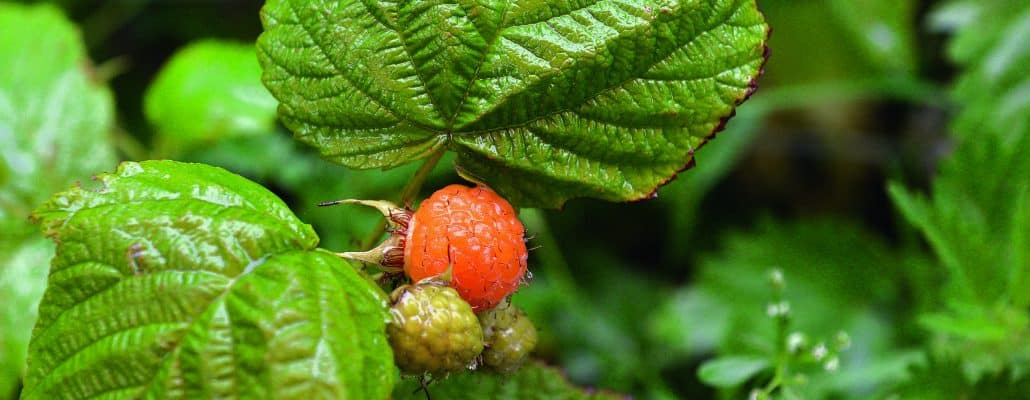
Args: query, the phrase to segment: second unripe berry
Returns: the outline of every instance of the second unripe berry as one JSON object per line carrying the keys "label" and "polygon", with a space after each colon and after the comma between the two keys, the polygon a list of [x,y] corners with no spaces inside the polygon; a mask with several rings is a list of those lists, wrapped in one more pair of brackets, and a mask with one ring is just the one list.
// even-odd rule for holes
{"label": "second unripe berry", "polygon": [[477,314],[483,329],[486,348],[482,353],[482,361],[485,366],[501,373],[509,373],[518,369],[528,357],[537,344],[538,338],[535,326],[522,310],[506,301],[494,308]]}
{"label": "second unripe berry", "polygon": [[392,322],[387,325],[388,338],[393,349],[395,362],[402,372],[418,375],[460,371],[471,365],[483,349],[483,330],[470,305],[451,287],[434,283],[420,283],[399,288],[394,294],[394,303],[391,309]]}

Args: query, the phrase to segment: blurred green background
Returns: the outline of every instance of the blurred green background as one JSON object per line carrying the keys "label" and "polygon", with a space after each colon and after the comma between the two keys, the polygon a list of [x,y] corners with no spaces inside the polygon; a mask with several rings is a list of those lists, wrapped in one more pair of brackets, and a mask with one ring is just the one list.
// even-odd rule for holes
{"label": "blurred green background", "polygon": [[[542,334],[536,357],[561,368],[573,382],[648,399],[746,398],[751,389],[765,387],[782,366],[787,379],[777,398],[1025,399],[1030,397],[1030,160],[1018,155],[1030,142],[1030,8],[1025,1],[767,0],[758,2],[772,28],[771,53],[756,94],[739,108],[725,130],[697,154],[697,166],[660,190],[656,200],[620,204],[575,199],[561,211],[522,209],[520,215],[532,238],[531,283],[516,295],[515,303],[526,309]],[[396,199],[417,164],[386,171],[351,171],[322,161],[275,122],[275,100],[263,89],[252,44],[261,31],[258,1],[67,1],[51,1],[53,14],[78,26],[93,81],[110,89],[111,118],[101,135],[123,160],[167,158],[216,164],[262,183],[288,202],[301,219],[314,225],[328,250],[355,250],[380,220],[377,213],[355,207],[316,208],[318,202],[342,198]],[[0,254],[0,398],[16,397],[24,350],[52,248],[25,220],[30,209],[54,192],[97,171],[74,170],[28,186],[5,152],[0,179],[4,234]],[[835,367],[811,353],[821,340],[831,347],[839,331],[850,338]],[[424,194],[458,179],[446,157],[424,187]],[[785,332],[806,338],[794,354],[784,353]],[[18,133],[0,127],[0,146],[18,148]],[[769,317],[769,304],[789,303],[789,319]],[[782,293],[768,279],[773,268],[784,274]],[[759,360],[749,372],[744,359]]]}

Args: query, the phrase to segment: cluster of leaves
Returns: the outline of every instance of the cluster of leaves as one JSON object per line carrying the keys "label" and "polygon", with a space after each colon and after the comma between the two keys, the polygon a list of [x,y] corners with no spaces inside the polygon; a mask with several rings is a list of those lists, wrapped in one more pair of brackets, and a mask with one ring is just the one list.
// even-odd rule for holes
{"label": "cluster of leaves", "polygon": [[[813,373],[800,368],[807,378],[775,396],[805,398],[860,398],[896,396],[903,398],[1028,398],[1027,367],[1027,257],[1027,159],[1018,155],[1028,139],[1025,65],[1030,49],[1024,39],[1030,8],[1023,2],[951,2],[930,14],[931,26],[952,28],[949,53],[961,69],[951,95],[956,114],[951,125],[953,148],[936,173],[928,197],[897,182],[889,185],[890,198],[915,232],[901,228],[899,245],[891,245],[862,224],[833,216],[787,222],[765,217],[755,228],[714,236],[697,232],[698,210],[709,187],[725,176],[765,115],[786,110],[824,111],[826,102],[838,107],[872,99],[890,98],[915,104],[919,110],[942,105],[935,85],[921,81],[912,20],[916,16],[913,2],[768,3],[765,11],[777,33],[770,42],[776,54],[766,71],[773,83],[747,105],[710,153],[700,155],[698,168],[661,192],[671,209],[654,217],[670,216],[667,260],[681,260],[706,247],[688,243],[687,237],[719,245],[699,258],[691,282],[679,288],[634,274],[617,274],[614,286],[599,278],[579,282],[578,292],[618,290],[622,298],[589,305],[567,294],[573,284],[566,265],[543,273],[548,285],[535,285],[523,296],[540,298],[535,312],[561,330],[544,339],[542,347],[608,349],[609,353],[557,352],[576,380],[612,383],[614,388],[646,393],[653,398],[674,398],[689,394],[703,396],[683,370],[716,353],[718,357],[697,378],[720,389],[718,395],[738,399],[773,381],[783,338],[776,335],[777,320],[764,314],[771,295],[765,272],[776,266],[786,273],[793,328],[812,338],[830,338],[840,329],[853,338],[850,349],[841,355],[837,373]],[[632,271],[653,270],[655,264],[622,260],[612,250],[589,246],[585,252],[543,241],[540,258],[555,258],[549,248],[564,247],[568,256],[602,277],[619,264]],[[590,311],[582,320],[559,313],[573,307]],[[645,313],[652,317],[643,330],[632,317]],[[808,62],[814,47],[820,49],[819,63]],[[666,303],[656,314],[648,308],[653,301]],[[920,154],[933,154],[934,143],[926,143]],[[840,57],[825,56],[823,50],[844,52]],[[838,121],[823,122],[837,129]]]}
{"label": "cluster of leaves", "polygon": [[[114,396],[207,397],[226,395],[261,398],[386,398],[398,377],[384,334],[387,304],[383,292],[357,269],[319,247],[320,237],[267,188],[218,167],[169,161],[122,162],[115,171],[42,199],[88,173],[113,168],[112,142],[136,157],[210,161],[315,197],[325,193],[299,189],[328,182],[358,191],[395,193],[406,169],[362,175],[334,170],[283,140],[274,124],[276,116],[302,140],[319,148],[324,158],[355,168],[394,168],[448,148],[461,175],[494,186],[518,205],[559,206],[571,197],[590,196],[619,201],[648,196],[691,161],[694,153],[752,91],[762,62],[767,27],[752,1],[652,5],[641,2],[600,2],[596,4],[486,2],[461,6],[443,2],[414,5],[340,3],[269,1],[261,13],[267,30],[258,42],[265,92],[252,46],[214,41],[197,42],[173,56],[144,96],[144,112],[156,135],[150,147],[111,127],[113,99],[92,71],[77,31],[54,7],[3,6],[0,17],[25,30],[11,32],[0,49],[19,59],[4,85],[8,126],[2,126],[15,152],[5,159],[4,219],[23,233],[27,212],[42,202],[30,217],[57,243],[28,351],[22,398]],[[482,392],[510,398],[528,390],[540,396],[606,397],[581,393],[552,370],[534,364],[502,382],[492,375],[460,376],[438,388],[447,393],[472,378]],[[3,394],[14,391],[32,319],[22,316],[38,302],[43,280],[39,275],[31,292],[8,311],[16,321],[10,355],[5,351]],[[58,27],[54,45],[32,59],[28,36]],[[51,248],[24,256],[20,247],[11,251],[33,271],[41,271]],[[369,219],[354,218],[353,224],[330,224],[338,229],[369,229]],[[56,64],[40,59],[52,53],[67,57]],[[354,246],[351,231],[335,240]],[[268,154],[266,162],[251,163],[253,154]],[[68,132],[81,130],[85,133],[68,141]],[[28,187],[38,181],[55,187]],[[34,69],[43,63],[56,71]]]}
{"label": "cluster of leaves", "polygon": [[942,165],[928,196],[917,194],[897,183],[891,183],[890,194],[905,218],[923,234],[946,273],[943,301],[938,310],[922,315],[919,323],[934,334],[935,356],[945,359],[940,364],[960,366],[969,382],[975,383],[986,376],[1007,376],[1014,380],[1030,381],[1025,365],[1030,365],[1030,242],[1030,160],[1019,153],[1030,144],[1030,103],[1026,99],[1030,81],[1022,66],[1030,61],[1030,47],[1021,41],[1030,28],[1030,7],[1019,1],[1002,1],[983,4],[976,2],[957,1],[947,4],[937,15],[940,26],[953,28],[955,36],[948,52],[964,70],[951,93],[960,109],[952,125],[956,143],[954,152]]}
{"label": "cluster of leaves", "polygon": [[[26,221],[30,211],[77,180],[84,186],[55,196],[36,216],[59,241],[25,380],[25,398],[146,393],[187,397],[220,395],[423,398],[416,380],[398,380],[381,336],[383,293],[351,267],[317,248],[350,249],[366,244],[380,217],[365,209],[318,209],[315,203],[338,198],[395,198],[418,165],[367,171],[340,168],[311,153],[310,144],[331,161],[362,168],[400,165],[442,149],[452,150],[428,177],[432,188],[453,180],[452,163],[469,179],[485,180],[524,206],[555,206],[580,195],[617,201],[644,196],[689,161],[734,105],[750,93],[766,32],[752,1],[714,1],[710,9],[672,8],[640,1],[563,2],[457,2],[419,2],[421,8],[394,9],[391,2],[353,2],[328,12],[330,2],[270,1],[263,17],[269,29],[256,46],[209,39],[186,46],[169,59],[148,90],[142,104],[155,144],[132,145],[112,127],[114,100],[88,59],[74,26],[52,7],[1,6],[0,52],[15,63],[0,63],[0,310],[0,398],[16,393],[54,246]],[[717,140],[696,154],[698,166],[662,189],[660,200],[635,204],[568,203],[563,213],[523,208],[521,216],[539,249],[532,254],[533,282],[515,295],[542,333],[538,356],[561,365],[571,381],[655,398],[746,397],[753,388],[780,388],[773,397],[1030,398],[1028,237],[1030,161],[1018,152],[1030,144],[1030,103],[1026,103],[1030,8],[1019,0],[947,2],[929,15],[930,27],[949,33],[949,56],[961,72],[951,90],[953,147],[925,195],[896,175],[888,191],[901,216],[898,245],[850,217],[761,218],[743,230],[712,212],[711,195],[750,149],[773,116],[796,112],[844,138],[854,122],[829,118],[864,102],[891,99],[918,109],[941,107],[939,85],[925,82],[916,1],[762,2],[766,17],[777,30],[762,92],[743,107]],[[433,396],[449,398],[610,398],[610,393],[577,390],[555,369],[531,363],[514,376],[462,373],[429,385]],[[826,340],[844,330],[852,340],[835,373],[796,357],[783,362],[782,318],[770,318],[768,271],[775,266],[787,277],[782,300],[790,304],[789,332]],[[89,173],[115,170],[115,145],[130,159],[167,158],[217,165],[270,187],[275,193],[222,169],[169,162],[131,163],[91,184]],[[278,104],[282,123],[308,145],[294,143],[276,121]],[[850,147],[829,157],[862,157]],[[726,47],[728,36],[748,45]],[[428,25],[445,34],[427,36]],[[596,77],[578,87],[580,75]]]}
{"label": "cluster of leaves", "polygon": [[[955,146],[941,165],[926,197],[898,182],[890,183],[889,194],[898,210],[927,243],[933,258],[912,247],[899,253],[882,247],[874,236],[853,240],[860,233],[822,222],[766,225],[757,232],[729,237],[719,259],[702,261],[700,281],[678,295],[669,312],[686,317],[671,325],[675,319],[659,319],[659,332],[670,337],[695,326],[686,342],[705,348],[715,345],[722,354],[768,353],[754,360],[745,377],[740,370],[701,369],[701,379],[721,387],[732,375],[734,384],[767,382],[762,373],[776,364],[776,353],[761,345],[770,339],[749,337],[775,331],[770,327],[754,327],[757,321],[737,322],[732,315],[742,312],[755,319],[761,306],[760,267],[780,266],[801,285],[792,311],[797,323],[818,332],[839,327],[859,338],[854,354],[883,354],[874,358],[844,356],[840,374],[812,380],[779,394],[786,398],[821,398],[833,393],[864,397],[871,393],[916,398],[1020,398],[1029,396],[1030,303],[1026,297],[1030,290],[1028,251],[1030,161],[1018,154],[1030,143],[1030,104],[1024,100],[1030,80],[1020,66],[1030,62],[1030,47],[1023,41],[1030,18],[1030,7],[1016,0],[986,3],[957,1],[947,4],[930,16],[937,26],[954,29],[949,53],[962,70],[951,92],[958,112],[951,125]],[[902,288],[911,290],[909,302],[899,303]],[[770,341],[782,346],[783,336]],[[906,327],[894,333],[891,325]],[[735,304],[752,304],[743,310]],[[697,331],[699,325],[713,330]],[[726,360],[743,360],[736,355]]]}

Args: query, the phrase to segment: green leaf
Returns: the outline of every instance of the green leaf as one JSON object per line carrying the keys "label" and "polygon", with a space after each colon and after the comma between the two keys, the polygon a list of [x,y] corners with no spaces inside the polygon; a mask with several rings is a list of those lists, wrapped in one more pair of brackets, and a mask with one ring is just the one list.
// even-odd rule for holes
{"label": "green leaf", "polygon": [[54,196],[33,215],[58,245],[30,347],[24,399],[112,397],[204,398],[225,396],[245,398],[386,398],[397,375],[385,336],[386,296],[373,284],[333,254],[315,249],[318,239],[310,227],[299,221],[281,201],[261,186],[218,168],[168,161],[151,161],[122,164],[115,173],[98,177],[102,187],[96,191],[77,187]]}
{"label": "green leaf", "polygon": [[969,382],[974,382],[986,375],[998,373],[1006,369],[1011,369],[1014,376],[1030,375],[1030,371],[1025,367],[1030,365],[1030,318],[1023,307],[1001,306],[989,307],[977,304],[965,304],[952,300],[946,312],[926,313],[920,316],[919,323],[934,334],[934,339],[931,343],[932,354],[937,357],[946,358],[960,363]]}
{"label": "green leaf", "polygon": [[[501,375],[482,371],[451,374],[441,381],[433,381],[428,387],[429,394],[434,398],[454,400],[490,400],[545,399],[582,400],[623,399],[613,393],[585,391],[572,385],[556,370],[536,362],[529,362],[511,375]],[[393,399],[398,400],[422,400],[426,398],[417,380],[408,379],[401,382],[393,392]]]}
{"label": "green leaf", "polygon": [[964,68],[953,89],[953,96],[961,108],[952,125],[957,144],[953,153],[943,161],[928,196],[913,191],[896,182],[890,184],[889,192],[894,203],[904,217],[923,234],[947,273],[948,299],[946,311],[923,315],[919,322],[935,334],[935,355],[947,354],[956,359],[971,381],[1010,366],[1026,365],[1030,357],[1030,319],[1025,315],[1030,302],[1030,206],[1030,160],[1022,152],[1030,146],[1030,81],[1024,66],[1030,63],[1030,48],[1025,40],[1030,33],[1030,5],[1020,1],[1001,0],[992,2],[950,1],[933,15],[931,24],[939,30],[955,31],[949,47],[950,56]]}
{"label": "green leaf", "polygon": [[967,0],[958,0],[947,3],[934,16],[934,24],[940,29],[955,30],[955,36],[949,44],[949,54],[964,70],[955,83],[952,96],[963,108],[953,124],[955,131],[961,135],[980,135],[988,133],[1004,136],[1009,144],[1030,131],[1030,76],[1026,72],[1026,65],[1030,65],[1030,47],[1025,39],[1030,35],[1030,3],[1019,0],[999,0],[986,2]]}
{"label": "green leaf", "polygon": [[[884,243],[852,221],[835,219],[811,219],[792,222],[762,221],[755,230],[732,232],[718,239],[721,247],[717,252],[702,255],[695,285],[685,287],[684,294],[670,298],[672,310],[689,310],[693,300],[709,305],[712,299],[728,308],[722,315],[705,314],[680,316],[685,334],[704,325],[731,323],[735,318],[753,324],[749,331],[774,332],[774,321],[765,315],[765,305],[771,300],[773,291],[767,279],[771,268],[780,268],[787,279],[785,298],[791,303],[792,327],[814,336],[830,336],[869,313],[876,320],[874,305],[891,300],[898,290],[895,282],[907,268],[916,268],[917,259],[910,259],[890,250]],[[726,324],[716,345],[728,345],[741,332],[733,332]],[[706,351],[712,349],[696,348],[691,351]],[[695,296],[685,294],[697,290]],[[699,318],[716,317],[707,321]]]}
{"label": "green leaf", "polygon": [[[951,334],[966,339],[998,342],[1006,339],[1012,329],[1002,323],[1009,321],[997,320],[977,311],[981,311],[975,308],[958,311],[957,315],[947,313],[927,313],[920,316],[919,321],[922,325],[933,331]],[[1020,325],[1026,324],[1024,315],[1021,321],[1013,321]]]}
{"label": "green leaf", "polygon": [[754,356],[727,356],[708,361],[701,365],[698,371],[698,376],[701,381],[711,386],[727,388],[735,387],[750,379],[754,376],[768,369],[771,365],[769,361],[766,357]]}
{"label": "green leaf", "polygon": [[1019,133],[1011,144],[1004,143],[1007,139],[985,131],[980,137],[970,135],[962,139],[957,149],[943,164],[933,184],[930,198],[908,190],[896,183],[890,184],[889,191],[895,204],[908,221],[922,231],[936,254],[948,271],[948,278],[958,299],[988,305],[998,301],[1010,301],[1019,308],[1030,305],[1030,218],[1030,185],[1020,183],[1030,182],[1030,159],[1022,153],[1030,144],[1030,132]]}
{"label": "green leaf", "polygon": [[[776,332],[775,320],[766,314],[766,307],[774,295],[767,276],[772,268],[782,269],[786,282],[784,298],[790,305],[791,331],[803,332],[814,340],[827,340],[840,331],[846,331],[854,340],[851,348],[841,356],[841,372],[868,379],[844,378],[843,374],[811,374],[807,385],[801,388],[807,398],[828,398],[847,393],[862,394],[896,381],[906,366],[887,357],[898,352],[900,341],[894,334],[899,317],[889,305],[898,295],[898,283],[909,273],[929,267],[930,261],[920,256],[895,251],[855,222],[836,219],[809,219],[792,222],[763,221],[751,231],[731,232],[718,239],[720,250],[701,257],[698,271],[691,284],[676,292],[648,318],[653,336],[660,346],[684,360],[713,352],[723,356],[770,354],[776,349],[772,333]],[[918,282],[910,284],[912,298],[919,298],[923,290]]]}
{"label": "green leaf", "polygon": [[108,89],[92,79],[90,66],[77,28],[55,8],[49,5],[27,6],[16,4],[2,3],[0,10],[0,59],[4,60],[0,65],[0,231],[11,232],[14,224],[21,224],[35,206],[42,202],[52,193],[79,179],[86,179],[89,171],[109,169],[115,164],[114,154],[108,135],[113,119],[113,99]]}
{"label": "green leaf", "polygon": [[910,379],[902,385],[890,391],[888,397],[906,399],[937,400],[969,399],[974,400],[1014,399],[1030,398],[1030,374],[1022,374],[1021,378],[1011,370],[998,372],[973,382],[966,379],[967,374],[960,363],[953,359],[939,359],[931,358],[928,362],[910,369]]}
{"label": "green leaf", "polygon": [[763,60],[767,27],[753,0],[699,2],[616,0],[585,2],[566,1],[357,2],[270,0],[262,10],[265,31],[257,41],[265,85],[280,102],[279,117],[301,140],[318,148],[326,159],[354,168],[388,168],[414,161],[444,147],[458,153],[457,168],[468,179],[485,182],[519,205],[557,207],[573,196],[620,201],[645,198],[691,163],[693,154],[752,91]]}
{"label": "green leaf", "polygon": [[37,315],[36,310],[46,285],[47,264],[53,253],[53,245],[42,238],[33,238],[7,241],[6,237],[0,247],[0,259],[3,263],[0,267],[0,305],[0,399],[11,399],[23,373],[30,336]]}
{"label": "green leaf", "polygon": [[214,141],[224,137],[258,135],[274,132],[276,101],[261,84],[261,72],[253,45],[213,40],[205,40],[191,44],[177,52],[161,70],[144,97],[144,110],[148,120],[158,131],[158,146],[163,154],[177,154],[183,150]]}

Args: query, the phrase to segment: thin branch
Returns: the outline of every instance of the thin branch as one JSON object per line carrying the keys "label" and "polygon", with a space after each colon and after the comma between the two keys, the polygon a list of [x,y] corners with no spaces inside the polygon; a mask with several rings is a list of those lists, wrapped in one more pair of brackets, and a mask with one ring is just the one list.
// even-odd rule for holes
{"label": "thin branch", "polygon": [[[399,203],[402,207],[411,204],[419,193],[426,179],[438,163],[446,151],[446,147],[441,147],[432,154],[425,161],[402,190]],[[387,222],[384,219],[361,243],[360,250],[366,250],[371,249],[386,231]]]}

